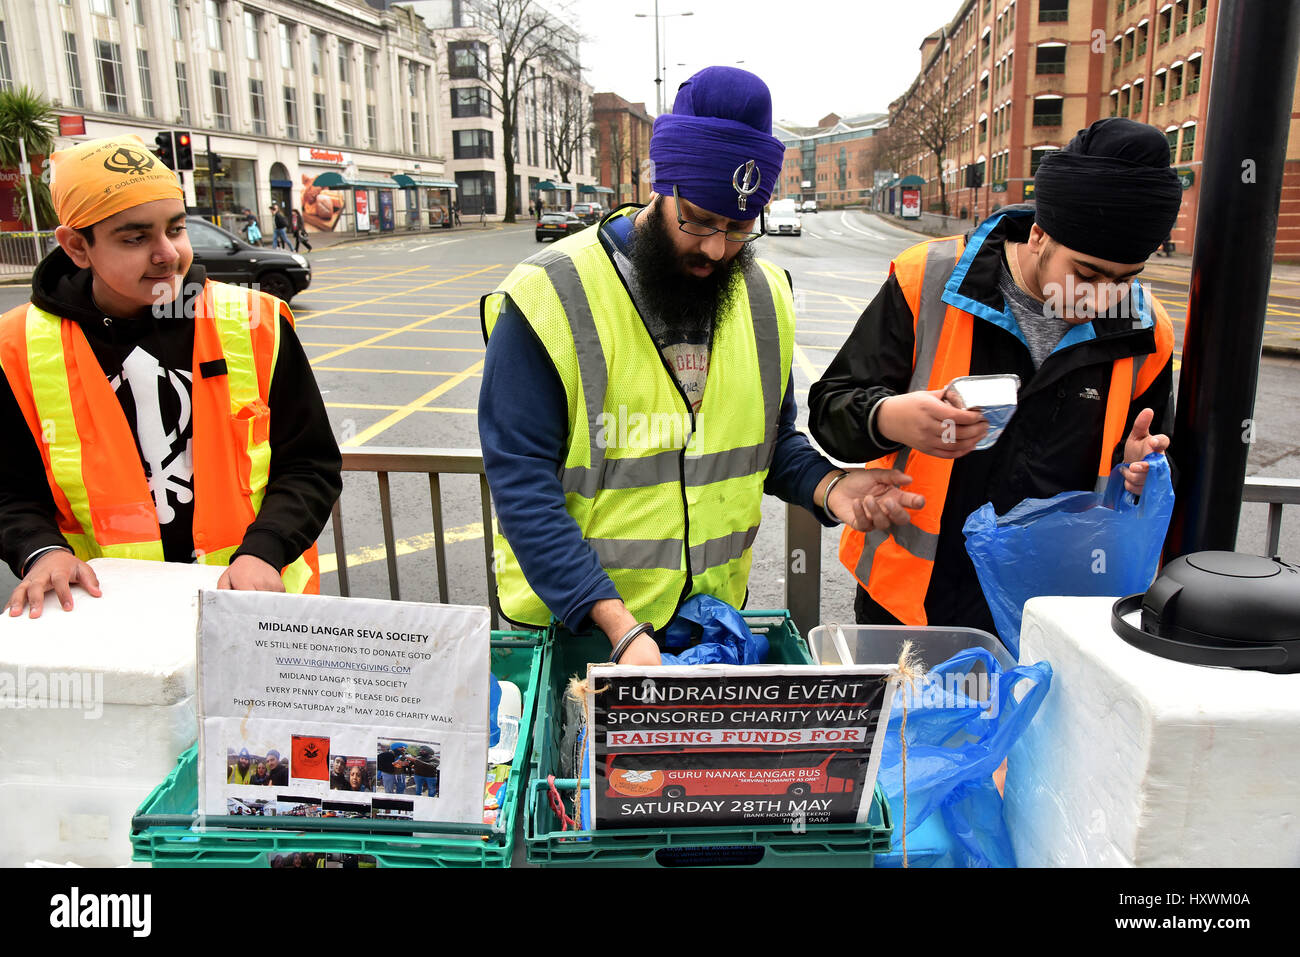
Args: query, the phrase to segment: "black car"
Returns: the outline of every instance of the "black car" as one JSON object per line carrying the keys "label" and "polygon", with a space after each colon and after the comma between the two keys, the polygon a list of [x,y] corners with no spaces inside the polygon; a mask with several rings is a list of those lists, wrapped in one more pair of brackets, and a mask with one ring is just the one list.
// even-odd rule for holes
{"label": "black car", "polygon": [[584,202],[575,204],[571,211],[585,223],[589,225],[598,223],[603,215],[603,210],[599,203],[588,203]]}
{"label": "black car", "polygon": [[580,231],[587,225],[572,211],[544,213],[537,223],[535,231],[536,241],[541,242],[549,238],[557,239]]}
{"label": "black car", "polygon": [[309,286],[311,279],[311,268],[306,258],[296,253],[251,245],[244,240],[198,216],[189,215],[186,221],[187,232],[194,254],[194,261],[204,266],[209,279],[243,285],[256,284],[260,290],[286,301]]}

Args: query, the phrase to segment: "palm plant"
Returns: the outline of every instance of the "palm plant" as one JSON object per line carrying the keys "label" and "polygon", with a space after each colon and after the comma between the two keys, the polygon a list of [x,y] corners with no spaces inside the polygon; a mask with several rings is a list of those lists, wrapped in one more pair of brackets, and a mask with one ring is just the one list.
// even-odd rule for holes
{"label": "palm plant", "polygon": [[[0,92],[0,166],[8,168],[20,168],[22,163],[21,141],[25,147],[28,160],[37,155],[48,156],[53,150],[57,119],[51,104],[42,96],[25,85]],[[39,224],[38,228],[53,228],[57,223],[47,183],[43,177],[32,180],[31,186]],[[19,217],[28,223],[32,222],[25,189],[19,189]]]}

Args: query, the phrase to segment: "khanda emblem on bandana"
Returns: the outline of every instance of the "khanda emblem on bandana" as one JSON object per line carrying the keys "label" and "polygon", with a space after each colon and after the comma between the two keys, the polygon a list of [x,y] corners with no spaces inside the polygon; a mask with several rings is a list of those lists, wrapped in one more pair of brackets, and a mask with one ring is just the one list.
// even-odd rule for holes
{"label": "khanda emblem on bandana", "polygon": [[134,174],[143,173],[152,168],[156,162],[154,158],[146,153],[125,147],[120,147],[104,161],[104,167],[113,172]]}
{"label": "khanda emblem on bandana", "polygon": [[751,159],[737,167],[733,174],[732,184],[737,193],[737,206],[740,211],[746,211],[748,197],[757,191],[760,184],[761,176],[756,161]]}

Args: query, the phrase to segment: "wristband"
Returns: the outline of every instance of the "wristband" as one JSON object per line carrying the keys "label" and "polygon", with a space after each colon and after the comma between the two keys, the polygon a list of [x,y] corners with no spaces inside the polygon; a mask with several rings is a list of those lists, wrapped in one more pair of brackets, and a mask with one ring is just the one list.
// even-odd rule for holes
{"label": "wristband", "polygon": [[653,635],[655,626],[648,622],[641,622],[632,627],[619,641],[614,648],[610,658],[611,663],[618,663],[629,646],[642,634]]}
{"label": "wristband", "polygon": [[833,478],[829,482],[824,493],[821,508],[824,513],[831,518],[836,518],[830,511],[828,505],[830,493],[838,482],[848,475],[848,471],[839,470],[838,474]]}
{"label": "wristband", "polygon": [[47,553],[57,549],[64,550],[73,553],[72,549],[65,545],[50,545],[36,550],[28,556],[21,569],[22,575],[19,577],[25,577],[33,564]]}

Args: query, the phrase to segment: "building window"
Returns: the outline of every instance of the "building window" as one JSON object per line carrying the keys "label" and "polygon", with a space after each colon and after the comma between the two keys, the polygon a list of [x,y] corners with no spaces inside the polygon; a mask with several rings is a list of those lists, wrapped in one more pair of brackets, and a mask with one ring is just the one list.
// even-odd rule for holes
{"label": "building window", "polygon": [[96,41],[98,73],[103,96],[103,107],[106,112],[126,113],[126,101],[122,73],[119,44],[103,41]]}
{"label": "building window", "polygon": [[367,105],[366,109],[367,117],[367,126],[368,144],[372,147],[378,147],[377,114],[375,105]]}
{"label": "building window", "polygon": [[1037,127],[1060,126],[1063,121],[1063,98],[1046,98],[1044,99],[1036,99],[1034,103],[1033,126]]}
{"label": "building window", "polygon": [[226,74],[222,71],[210,70],[210,82],[212,90],[214,119],[216,128],[220,130],[231,130],[231,124],[228,91]]}
{"label": "building window", "polygon": [[339,42],[338,47],[338,78],[340,83],[345,85],[350,84],[350,69],[351,47],[350,43]]}
{"label": "building window", "polygon": [[469,41],[460,41],[449,44],[449,58],[450,62],[449,73],[451,78],[470,78],[483,79],[487,78],[488,50],[484,43]]}
{"label": "building window", "polygon": [[289,86],[283,86],[282,91],[285,116],[286,136],[291,139],[299,139],[299,132],[298,115],[296,101],[296,93],[294,88]]}
{"label": "building window", "polygon": [[493,141],[493,133],[489,130],[458,130],[453,133],[453,154],[455,159],[478,158],[494,158]]}
{"label": "building window", "polygon": [[411,111],[409,115],[410,117],[410,125],[412,149],[413,153],[420,153],[420,130],[419,115],[417,111]]}
{"label": "building window", "polygon": [[496,214],[495,190],[495,174],[490,171],[455,172],[461,211],[463,215]]}
{"label": "building window", "polygon": [[290,70],[293,68],[292,43],[292,24],[281,20],[278,25],[278,30],[280,50],[281,68]]}
{"label": "building window", "polygon": [[76,106],[84,107],[84,99],[75,33],[64,33],[65,45],[65,55],[69,76],[70,94]]}
{"label": "building window", "polygon": [[313,94],[316,142],[325,144],[327,137],[327,118],[324,95],[320,93]]}
{"label": "building window", "polygon": [[143,0],[129,0],[133,15],[133,21],[136,26],[146,26],[143,5]]}
{"label": "building window", "polygon": [[1183,127],[1182,134],[1182,144],[1179,159],[1180,162],[1190,162],[1193,160],[1195,140],[1196,128],[1195,124]]}
{"label": "building window", "polygon": [[13,88],[11,68],[8,50],[7,38],[4,21],[0,19],[0,89],[9,90]]}
{"label": "building window", "polygon": [[453,118],[480,116],[491,116],[491,95],[489,89],[477,87],[453,88],[451,92],[451,114]]}
{"label": "building window", "polygon": [[139,49],[137,54],[138,77],[139,77],[142,107],[144,115],[152,118],[155,114],[148,50]]}
{"label": "building window", "polygon": [[182,40],[183,34],[181,20],[180,0],[172,0],[171,9],[171,32],[173,40]]}
{"label": "building window", "polygon": [[376,54],[372,51],[367,49],[364,53],[364,79],[367,92],[374,92],[377,87],[377,63]]}
{"label": "building window", "polygon": [[1039,22],[1063,22],[1068,20],[1068,0],[1039,0]]}
{"label": "building window", "polygon": [[244,13],[245,39],[247,56],[250,61],[260,62],[261,58],[260,49],[260,39],[261,15],[246,9]]}
{"label": "building window", "polygon": [[1177,127],[1166,132],[1166,136],[1170,152],[1170,164],[1177,162],[1177,153],[1179,132]]}
{"label": "building window", "polygon": [[258,135],[266,135],[266,124],[265,101],[263,83],[261,79],[250,78],[249,83],[250,105],[250,112],[252,119],[253,132]]}
{"label": "building window", "polygon": [[112,18],[114,14],[112,4],[112,0],[91,0],[91,10],[94,14],[108,18]]}
{"label": "building window", "polygon": [[313,76],[322,76],[323,49],[323,38],[321,34],[313,32],[310,35],[311,65],[311,71]]}
{"label": "building window", "polygon": [[351,99],[344,99],[341,101],[342,113],[342,131],[344,144],[348,146],[353,146],[353,108]]}
{"label": "building window", "polygon": [[176,62],[175,67],[175,73],[181,121],[187,125],[191,125],[190,99],[189,95],[186,65],[182,62]]}
{"label": "building window", "polygon": [[1036,75],[1065,74],[1067,46],[1063,44],[1057,45],[1041,45],[1037,47],[1036,68]]}
{"label": "building window", "polygon": [[1035,147],[1031,153],[1031,160],[1030,177],[1035,176],[1044,157],[1055,149],[1055,147]]}
{"label": "building window", "polygon": [[221,19],[222,15],[221,4],[218,0],[206,0],[206,16],[207,38],[208,45],[211,50],[220,51],[224,49],[222,39],[222,26]]}

